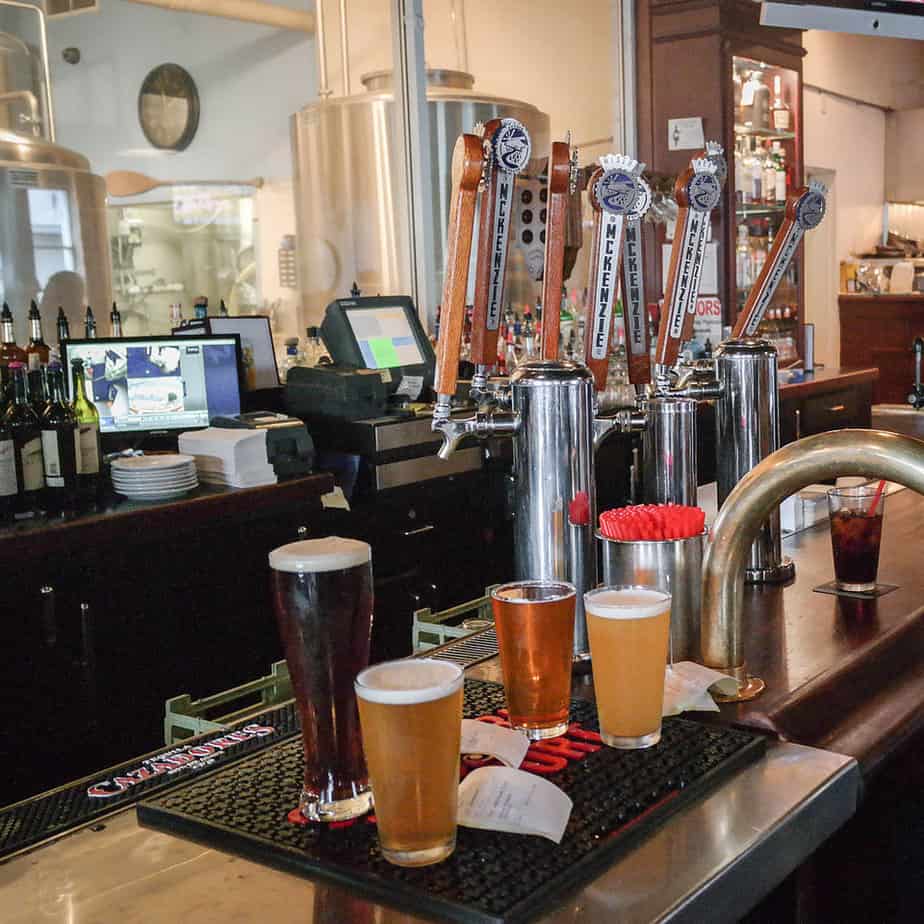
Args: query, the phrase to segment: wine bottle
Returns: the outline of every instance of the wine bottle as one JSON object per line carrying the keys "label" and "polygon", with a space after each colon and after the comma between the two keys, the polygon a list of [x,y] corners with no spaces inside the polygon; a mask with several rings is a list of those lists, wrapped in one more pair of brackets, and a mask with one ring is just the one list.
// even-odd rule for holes
{"label": "wine bottle", "polygon": [[87,395],[83,359],[72,359],[73,378],[72,383],[72,409],[78,423],[79,438],[78,475],[78,493],[82,499],[95,500],[99,488],[101,465],[100,424],[98,411]]}
{"label": "wine bottle", "polygon": [[11,518],[18,493],[18,485],[14,443],[11,431],[5,422],[4,416],[0,415],[0,521],[5,521]]}
{"label": "wine bottle", "polygon": [[29,342],[25,350],[30,370],[32,366],[30,357],[36,354],[40,365],[48,365],[50,350],[43,338],[41,316],[36,302],[32,299],[28,316],[30,328]]}
{"label": "wine bottle", "polygon": [[4,414],[4,422],[12,435],[17,476],[17,497],[13,507],[14,515],[21,516],[34,512],[38,507],[41,493],[44,486],[42,451],[40,423],[28,401],[26,379],[26,369],[23,363],[15,362],[10,365],[14,398]]}
{"label": "wine bottle", "polygon": [[70,339],[69,327],[69,323],[62,306],[59,306],[56,324],[57,326],[57,336],[59,345],[64,342]]}
{"label": "wine bottle", "polygon": [[80,452],[80,434],[77,418],[66,401],[63,370],[59,364],[53,364],[48,369],[49,400],[40,421],[45,483],[45,510],[55,513],[72,508],[77,500],[78,459]]}
{"label": "wine bottle", "polygon": [[29,400],[37,416],[41,418],[47,405],[48,397],[47,366],[39,364],[37,354],[29,354],[27,378]]}
{"label": "wine bottle", "polygon": [[85,321],[85,339],[96,339],[97,335],[95,318],[91,306],[88,305],[86,310]]}
{"label": "wine bottle", "polygon": [[16,344],[13,317],[8,304],[4,301],[0,315],[0,404],[8,404],[12,399],[11,375],[8,370],[11,363],[26,363],[26,353]]}
{"label": "wine bottle", "polygon": [[123,337],[121,316],[117,306],[116,302],[113,302],[110,316],[111,328],[111,337]]}

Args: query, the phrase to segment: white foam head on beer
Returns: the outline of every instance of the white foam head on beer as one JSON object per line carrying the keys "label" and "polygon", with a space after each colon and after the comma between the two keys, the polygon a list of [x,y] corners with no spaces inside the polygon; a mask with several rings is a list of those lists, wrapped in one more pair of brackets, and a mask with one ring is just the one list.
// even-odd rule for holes
{"label": "white foam head on beer", "polygon": [[416,659],[412,658],[382,663],[365,669],[356,677],[355,690],[358,696],[368,701],[392,705],[411,705],[441,699],[457,691],[463,683],[463,671],[457,664],[433,659]]}
{"label": "white foam head on beer", "polygon": [[670,607],[671,598],[669,594],[652,588],[628,587],[624,588],[605,588],[589,592],[585,596],[585,609],[594,616],[611,619],[639,619],[650,618],[660,615]]}
{"label": "white foam head on beer", "polygon": [[366,564],[371,560],[371,545],[359,540],[331,536],[324,538],[299,541],[279,547],[269,553],[269,565],[273,570],[292,573],[315,573],[335,571]]}

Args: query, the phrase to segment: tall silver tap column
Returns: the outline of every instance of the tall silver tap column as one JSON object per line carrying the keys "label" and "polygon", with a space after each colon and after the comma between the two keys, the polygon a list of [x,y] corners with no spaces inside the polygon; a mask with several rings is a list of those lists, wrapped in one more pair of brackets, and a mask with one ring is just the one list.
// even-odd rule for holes
{"label": "tall silver tap column", "polygon": [[643,496],[646,503],[671,503],[697,506],[696,427],[696,400],[671,397],[650,398],[642,405],[646,418],[646,424],[642,434],[644,467],[643,474]]}
{"label": "tall silver tap column", "polygon": [[[748,338],[725,340],[716,350],[718,378],[723,390],[716,407],[717,475],[718,504],[720,508],[739,480],[767,456],[780,447],[777,353],[775,347],[766,340]],[[779,508],[764,523],[750,551],[745,580],[756,583],[782,582],[793,578],[794,562],[782,558]]]}
{"label": "tall silver tap column", "polygon": [[[582,593],[596,586],[596,558],[594,540],[596,513],[593,436],[594,380],[589,370],[581,364],[570,362],[532,361],[518,366],[511,378],[511,406],[518,419],[514,448],[514,565],[516,579],[554,579],[570,581],[577,588],[574,651],[576,663],[590,660]],[[590,515],[572,524],[570,513],[585,506]]]}

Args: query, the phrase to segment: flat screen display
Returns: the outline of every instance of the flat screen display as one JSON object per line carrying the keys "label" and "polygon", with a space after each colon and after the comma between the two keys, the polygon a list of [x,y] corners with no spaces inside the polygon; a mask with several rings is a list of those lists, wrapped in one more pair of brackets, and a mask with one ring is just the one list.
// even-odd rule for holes
{"label": "flat screen display", "polygon": [[404,308],[400,306],[390,307],[382,307],[344,310],[367,368],[375,369],[405,367],[424,363],[424,358],[419,347]]}
{"label": "flat screen display", "polygon": [[67,366],[75,358],[83,359],[88,397],[98,407],[101,433],[116,434],[137,431],[179,430],[206,427],[214,416],[240,414],[239,339],[233,336],[204,336],[176,338],[129,338],[69,341],[64,344]]}

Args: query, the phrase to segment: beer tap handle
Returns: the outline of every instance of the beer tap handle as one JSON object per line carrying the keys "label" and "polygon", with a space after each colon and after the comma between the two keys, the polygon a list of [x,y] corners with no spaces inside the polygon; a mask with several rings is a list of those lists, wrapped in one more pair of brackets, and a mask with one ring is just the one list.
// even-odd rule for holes
{"label": "beer tap handle", "polygon": [[548,163],[548,189],[546,233],[542,295],[542,358],[546,360],[558,360],[561,297],[564,269],[564,237],[567,203],[572,183],[572,166],[570,144],[563,142],[553,142]]}
{"label": "beer tap handle", "polygon": [[434,413],[435,422],[449,418],[451,400],[457,387],[459,355],[466,308],[466,297],[474,220],[476,195],[483,168],[483,151],[481,138],[471,134],[463,134],[457,139],[452,158],[452,198],[447,240],[445,273],[441,312],[440,338],[438,343],[435,386],[438,397]]}
{"label": "beer tap handle", "polygon": [[515,176],[527,167],[530,158],[531,144],[528,130],[514,118],[492,119],[484,125],[482,136],[485,160],[484,180],[480,194],[480,211],[472,321],[471,357],[476,367],[473,391],[483,391],[490,370],[496,364],[498,331],[502,311],[510,228],[514,199]]}
{"label": "beer tap handle", "polygon": [[593,374],[597,391],[603,391],[606,386],[609,353],[612,341],[614,299],[619,284],[624,232],[627,216],[634,206],[639,195],[639,178],[643,165],[623,155],[609,155],[601,158],[601,167],[594,171],[588,182],[588,190],[594,213],[594,228],[590,267],[592,286],[588,300],[584,332],[584,361]]}
{"label": "beer tap handle", "polygon": [[663,388],[665,376],[677,361],[682,343],[687,312],[694,310],[700,275],[702,259],[711,211],[719,201],[721,188],[716,175],[718,167],[706,158],[695,158],[688,169],[679,176],[675,184],[674,192],[679,208],[672,247],[664,304],[655,355],[659,383]]}
{"label": "beer tap handle", "polygon": [[816,181],[811,181],[808,187],[801,187],[788,197],[785,208],[785,217],[768,257],[748,295],[745,305],[735,324],[733,331],[733,338],[754,336],[774,295],[779,284],[786,272],[805,232],[817,226],[825,216],[827,187]]}
{"label": "beer tap handle", "polygon": [[621,286],[623,317],[629,382],[637,387],[651,383],[650,344],[643,278],[641,229],[643,220],[652,202],[651,190],[644,178],[638,177],[639,193],[634,205],[626,217],[623,246],[621,274]]}

